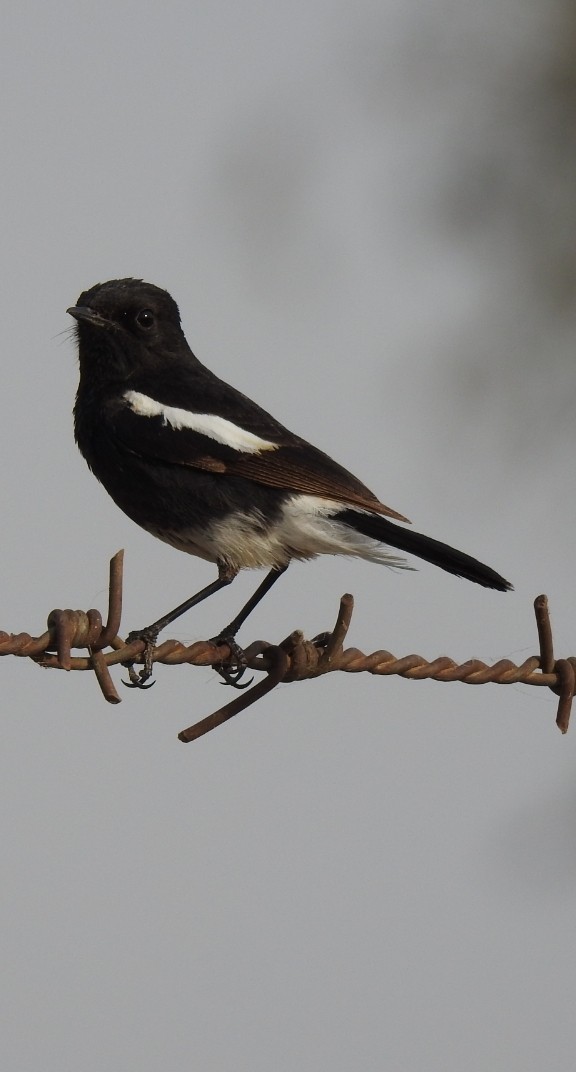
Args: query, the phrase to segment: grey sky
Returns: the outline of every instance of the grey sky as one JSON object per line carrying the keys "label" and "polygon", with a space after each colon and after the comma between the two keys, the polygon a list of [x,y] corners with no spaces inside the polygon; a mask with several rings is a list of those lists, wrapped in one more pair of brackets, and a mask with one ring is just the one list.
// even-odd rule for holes
{"label": "grey sky", "polygon": [[[212,578],[211,567],[156,542],[125,519],[87,471],[73,444],[71,414],[77,373],[65,309],[95,281],[132,274],[168,288],[179,302],[189,343],[204,362],[342,462],[420,529],[476,555],[510,578],[517,590],[509,596],[488,592],[426,566],[409,574],[343,559],[293,566],[241,635],[278,641],[297,626],[311,636],[332,624],[342,591],[356,594],[350,643],[362,649],[521,661],[536,650],[531,601],[542,590],[550,596],[559,655],[574,654],[572,569],[575,508],[572,490],[575,255],[573,112],[574,17],[568,4],[405,2],[182,3],[154,4],[25,3],[3,16],[1,77],[3,108],[2,212],[4,539],[1,629],[40,632],[52,606],[105,606],[108,557],[126,547],[125,630],[145,624]],[[529,687],[470,687],[342,675],[286,687],[195,745],[181,746],[176,732],[221,704],[227,695],[211,670],[159,668],[155,688],[107,707],[90,675],[47,672],[8,657],[3,662],[3,746],[1,751],[3,1011],[0,1062],[12,1072],[123,1069],[149,1072],[390,1069],[394,1072],[535,1072],[568,1068],[574,1055],[575,731],[563,740],[554,726],[555,698]],[[187,642],[211,635],[233,614],[256,580],[248,574],[170,632]]]}

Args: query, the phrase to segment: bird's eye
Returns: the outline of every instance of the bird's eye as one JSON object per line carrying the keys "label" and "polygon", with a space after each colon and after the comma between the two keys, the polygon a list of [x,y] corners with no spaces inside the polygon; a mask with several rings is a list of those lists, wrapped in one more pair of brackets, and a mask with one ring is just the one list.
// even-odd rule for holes
{"label": "bird's eye", "polygon": [[155,320],[154,313],[149,309],[145,309],[138,312],[135,317],[135,321],[138,326],[143,329],[148,330],[154,326]]}

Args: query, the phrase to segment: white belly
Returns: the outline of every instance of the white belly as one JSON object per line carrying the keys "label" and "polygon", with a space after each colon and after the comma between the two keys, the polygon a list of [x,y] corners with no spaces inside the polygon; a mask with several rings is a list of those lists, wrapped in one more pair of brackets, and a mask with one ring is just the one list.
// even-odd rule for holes
{"label": "white belly", "polygon": [[360,557],[391,566],[406,568],[405,561],[381,543],[357,532],[349,526],[333,519],[333,515],[342,510],[342,503],[309,495],[296,495],[284,503],[280,516],[271,524],[267,524],[259,512],[238,513],[217,521],[203,530],[192,527],[185,531],[153,530],[156,536],[175,547],[209,561],[225,563],[234,569],[283,567],[293,559],[309,559],[321,554],[346,555]]}

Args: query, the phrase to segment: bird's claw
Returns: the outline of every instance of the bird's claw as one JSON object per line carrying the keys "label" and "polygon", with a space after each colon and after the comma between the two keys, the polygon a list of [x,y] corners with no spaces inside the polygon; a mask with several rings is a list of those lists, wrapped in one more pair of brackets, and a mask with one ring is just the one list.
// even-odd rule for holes
{"label": "bird's claw", "polygon": [[144,640],[146,644],[143,655],[143,665],[141,671],[136,671],[133,660],[122,662],[122,666],[128,669],[130,681],[123,680],[123,684],[128,688],[149,689],[156,683],[151,679],[153,664],[153,654],[156,643],[158,632],[149,628],[131,631],[126,640],[126,646],[137,640]]}
{"label": "bird's claw", "polygon": [[140,672],[136,672],[131,666],[127,667],[131,681],[126,681],[125,679],[121,679],[123,685],[129,688],[145,689],[149,689],[155,684],[155,680],[147,680],[145,676],[146,671],[143,668]]}
{"label": "bird's claw", "polygon": [[240,680],[246,671],[247,667],[241,667],[233,669],[228,669],[222,664],[214,667],[223,679],[220,683],[231,686],[239,690],[243,690],[248,688],[254,680],[253,676],[246,682],[240,684]]}
{"label": "bird's claw", "polygon": [[[126,640],[126,646],[137,640],[144,640],[145,644],[142,670],[136,671],[133,660],[122,661],[122,665],[128,670],[129,680],[122,683],[128,688],[148,689],[155,683],[151,679],[153,668],[153,655],[158,635],[158,631],[149,627],[144,629],[131,631]],[[253,678],[241,685],[240,682],[247,669],[247,661],[243,649],[238,645],[233,637],[222,635],[212,639],[211,643],[218,645],[226,644],[230,650],[230,658],[224,663],[214,664],[214,668],[223,679],[222,683],[240,690],[248,688],[253,682]]]}
{"label": "bird's claw", "polygon": [[254,678],[240,685],[240,681],[247,669],[247,664],[245,652],[236,642],[234,637],[222,635],[215,638],[213,638],[211,642],[217,645],[226,644],[230,649],[230,660],[225,663],[214,664],[214,668],[224,680],[220,683],[242,690],[248,688],[252,683]]}

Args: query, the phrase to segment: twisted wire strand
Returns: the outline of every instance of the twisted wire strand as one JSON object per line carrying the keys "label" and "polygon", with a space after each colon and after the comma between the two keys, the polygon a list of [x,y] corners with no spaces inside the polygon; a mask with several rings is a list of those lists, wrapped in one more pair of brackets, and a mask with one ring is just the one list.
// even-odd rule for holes
{"label": "twisted wire strand", "polygon": [[[354,606],[353,596],[347,594],[341,597],[337,620],[332,630],[308,641],[300,631],[295,631],[277,646],[260,640],[244,649],[247,666],[254,671],[265,671],[266,677],[209,716],[178,734],[184,743],[194,740],[255,703],[281,682],[301,681],[335,671],[386,676],[398,675],[413,680],[458,681],[467,684],[505,684],[522,683],[550,688],[559,698],[556,722],[562,733],[567,733],[576,682],[576,657],[555,660],[547,596],[538,596],[534,603],[540,653],[517,665],[506,658],[489,665],[476,658],[459,663],[444,655],[429,661],[416,653],[398,658],[384,648],[367,655],[355,647],[343,648]],[[119,636],[122,606],[123,552],[119,551],[110,561],[108,614],[105,626],[99,611],[52,610],[48,617],[47,630],[38,637],[25,633],[11,634],[0,631],[0,654],[30,658],[44,667],[68,670],[93,670],[106,701],[117,704],[121,700],[110,674],[110,666],[139,660],[144,650],[144,641],[137,640],[128,645]],[[183,664],[220,667],[229,665],[234,657],[228,645],[202,641],[187,646],[175,640],[166,640],[154,649],[152,661],[170,665]],[[88,648],[88,656],[72,656],[72,649]]]}

